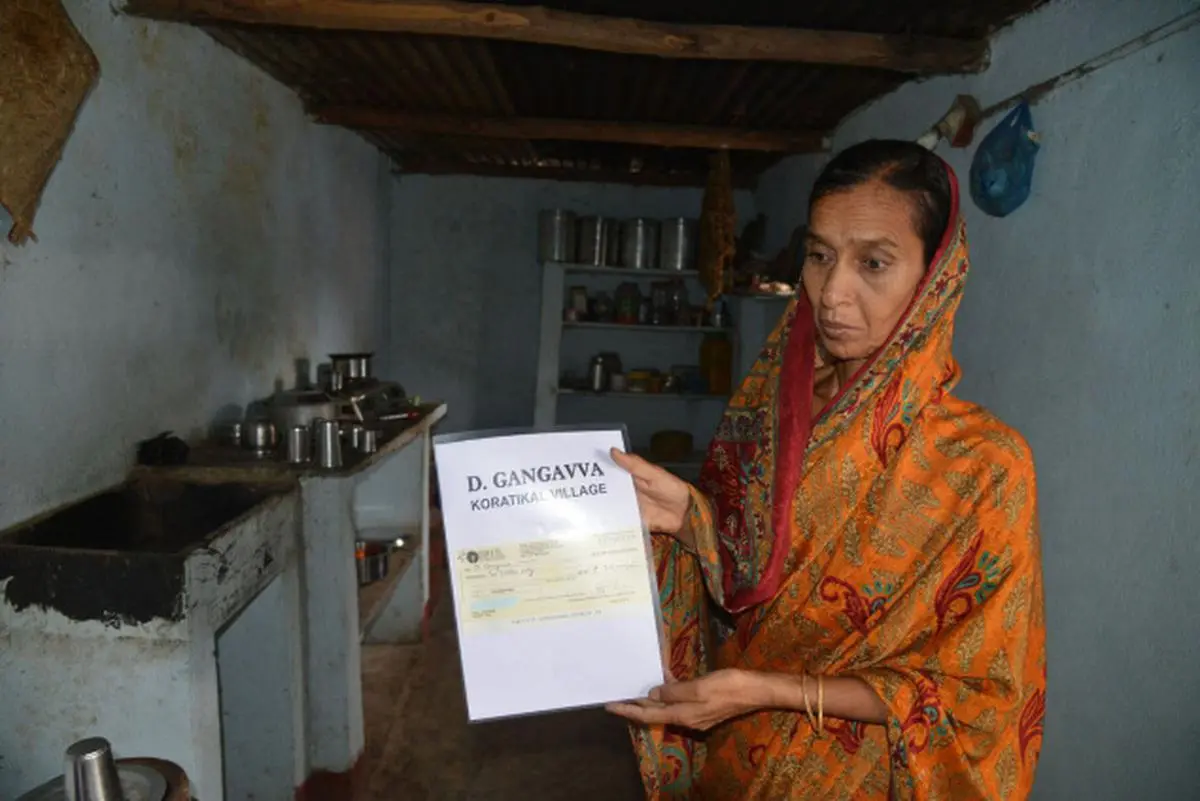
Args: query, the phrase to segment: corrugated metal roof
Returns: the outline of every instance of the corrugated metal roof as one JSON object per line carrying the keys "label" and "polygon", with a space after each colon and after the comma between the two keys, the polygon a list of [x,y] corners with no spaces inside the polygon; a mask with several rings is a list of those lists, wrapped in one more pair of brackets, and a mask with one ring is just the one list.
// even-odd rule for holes
{"label": "corrugated metal roof", "polygon": [[[232,24],[205,24],[211,35],[295,90],[310,109],[345,106],[479,118],[534,118],[702,126],[744,130],[831,131],[848,113],[906,81],[909,75],[882,69],[780,62],[720,61],[657,58],[503,40]],[[563,10],[666,22],[778,26],[893,34],[979,37],[1044,0],[992,0],[967,4],[958,0],[825,0],[785,4],[774,0],[693,0],[687,4],[633,0],[559,0],[538,5]],[[440,171],[512,171],[624,175],[662,182],[703,182],[708,154],[702,150],[616,143],[510,139],[422,134],[393,129],[363,130],[363,134],[404,167]],[[734,171],[745,184],[780,158],[781,153],[733,151]]]}

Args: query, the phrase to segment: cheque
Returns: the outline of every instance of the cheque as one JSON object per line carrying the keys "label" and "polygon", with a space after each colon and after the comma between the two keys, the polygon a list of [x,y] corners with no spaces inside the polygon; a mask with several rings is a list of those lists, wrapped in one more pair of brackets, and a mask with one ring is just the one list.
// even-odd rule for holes
{"label": "cheque", "polygon": [[653,602],[643,532],[636,529],[598,534],[575,534],[512,544],[460,550],[455,557],[461,624],[467,626],[529,625],[641,610]]}

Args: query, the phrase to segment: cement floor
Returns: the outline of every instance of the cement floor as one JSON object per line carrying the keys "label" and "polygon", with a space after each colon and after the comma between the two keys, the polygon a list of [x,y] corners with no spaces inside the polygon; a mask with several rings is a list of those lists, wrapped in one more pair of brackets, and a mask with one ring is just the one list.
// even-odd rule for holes
{"label": "cement floor", "polygon": [[428,642],[412,646],[364,646],[363,659],[366,742],[367,801],[636,801],[643,796],[627,732],[622,723],[598,709],[482,724],[468,724],[452,612],[444,601],[435,613]]}

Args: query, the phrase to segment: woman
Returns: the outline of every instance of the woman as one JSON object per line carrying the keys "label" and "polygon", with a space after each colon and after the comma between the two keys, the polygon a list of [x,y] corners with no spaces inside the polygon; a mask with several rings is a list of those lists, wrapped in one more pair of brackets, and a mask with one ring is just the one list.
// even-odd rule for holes
{"label": "woman", "polygon": [[847,149],[828,165],[813,188],[802,288],[722,418],[697,489],[633,455],[613,454],[634,477],[644,519],[655,536],[655,558],[668,639],[670,682],[639,701],[609,707],[631,721],[648,799],[1019,799],[1029,794],[1041,742],[1045,673],[1041,573],[1032,458],[1023,438],[987,412],[949,394],[961,374],[951,354],[953,323],[968,269],[967,247],[954,175],[940,159],[912,143],[872,141]]}

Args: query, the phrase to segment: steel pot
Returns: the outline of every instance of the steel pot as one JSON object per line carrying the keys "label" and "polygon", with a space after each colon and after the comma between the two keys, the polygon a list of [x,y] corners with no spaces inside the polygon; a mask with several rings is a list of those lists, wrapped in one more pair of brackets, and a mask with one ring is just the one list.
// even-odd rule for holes
{"label": "steel pot", "polygon": [[234,447],[238,447],[242,445],[243,422],[239,421],[233,421],[217,427],[216,432],[216,436],[217,440]]}
{"label": "steel pot", "polygon": [[371,364],[373,353],[366,352],[362,353],[343,353],[330,355],[332,373],[340,374],[344,380],[364,380],[372,377]]}
{"label": "steel pot", "polygon": [[109,742],[102,737],[92,737],[77,742],[68,748],[65,755],[66,771],[64,775],[67,798],[71,801],[123,801],[124,794]]}
{"label": "steel pot", "polygon": [[342,428],[342,434],[349,439],[350,447],[355,451],[360,450],[363,434],[366,430],[364,425],[360,424],[354,424],[346,428]]}
{"label": "steel pot", "polygon": [[372,583],[387,576],[389,565],[391,548],[387,545],[362,541],[356,541],[356,566],[359,586]]}
{"label": "steel pot", "polygon": [[313,436],[312,431],[308,425],[298,425],[287,428],[286,452],[287,460],[291,465],[300,465],[308,463],[311,459]]}
{"label": "steel pot", "polygon": [[245,448],[260,454],[264,454],[274,450],[277,444],[277,430],[274,424],[269,420],[251,420],[244,424],[242,434],[242,442]]}
{"label": "steel pot", "polygon": [[339,404],[323,392],[308,390],[290,390],[277,393],[272,397],[268,408],[271,419],[277,431],[286,432],[297,427],[310,427],[316,419],[337,419]]}
{"label": "steel pot", "polygon": [[315,420],[314,424],[315,458],[318,466],[324,469],[339,469],[343,466],[343,462],[339,424],[334,420]]}
{"label": "steel pot", "polygon": [[139,801],[143,799],[164,799],[168,790],[168,782],[157,768],[138,764],[116,763],[109,742],[102,737],[91,737],[73,744],[65,753],[65,773],[20,796],[17,801]]}

